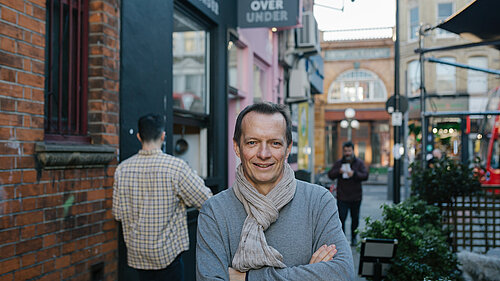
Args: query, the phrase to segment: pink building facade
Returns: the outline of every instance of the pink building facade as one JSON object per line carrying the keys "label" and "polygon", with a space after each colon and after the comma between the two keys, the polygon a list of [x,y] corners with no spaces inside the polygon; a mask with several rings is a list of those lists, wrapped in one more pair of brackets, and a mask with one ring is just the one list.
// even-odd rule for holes
{"label": "pink building facade", "polygon": [[273,31],[269,28],[238,28],[238,31],[231,31],[231,38],[228,48],[229,80],[228,123],[228,188],[233,184],[235,177],[235,171],[240,162],[233,149],[232,140],[237,116],[245,107],[259,101],[269,101],[277,103],[283,103],[284,99],[284,71],[278,62],[278,33]]}

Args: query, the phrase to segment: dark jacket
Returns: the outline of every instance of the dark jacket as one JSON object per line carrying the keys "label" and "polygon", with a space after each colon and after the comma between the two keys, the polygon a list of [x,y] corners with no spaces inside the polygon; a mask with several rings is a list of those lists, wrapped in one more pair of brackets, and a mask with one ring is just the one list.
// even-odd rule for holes
{"label": "dark jacket", "polygon": [[329,178],[333,180],[337,178],[337,199],[343,201],[347,201],[351,202],[356,201],[360,201],[362,198],[362,189],[361,182],[367,180],[369,173],[367,169],[362,160],[358,159],[357,157],[353,157],[353,159],[350,164],[351,168],[354,172],[353,176],[350,178],[344,179],[340,170],[343,163],[347,163],[344,157],[343,158],[335,162],[332,168],[328,173]]}

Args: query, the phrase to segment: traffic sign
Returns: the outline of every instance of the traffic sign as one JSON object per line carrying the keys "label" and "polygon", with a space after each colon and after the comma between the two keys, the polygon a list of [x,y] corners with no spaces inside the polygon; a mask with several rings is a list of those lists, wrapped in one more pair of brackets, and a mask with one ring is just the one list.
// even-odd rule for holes
{"label": "traffic sign", "polygon": [[[392,114],[395,110],[396,112],[396,100],[395,96],[391,96],[386,102],[386,109],[389,114]],[[403,113],[407,111],[408,109],[408,100],[406,96],[403,96],[399,95],[399,106],[398,111]]]}

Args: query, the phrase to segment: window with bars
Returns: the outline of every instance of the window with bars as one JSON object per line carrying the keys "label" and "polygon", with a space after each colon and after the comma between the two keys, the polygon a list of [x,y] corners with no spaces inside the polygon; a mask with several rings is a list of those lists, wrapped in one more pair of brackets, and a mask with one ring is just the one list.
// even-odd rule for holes
{"label": "window with bars", "polygon": [[87,106],[88,30],[88,0],[47,0],[46,65],[45,100],[45,140],[88,142],[87,129]]}

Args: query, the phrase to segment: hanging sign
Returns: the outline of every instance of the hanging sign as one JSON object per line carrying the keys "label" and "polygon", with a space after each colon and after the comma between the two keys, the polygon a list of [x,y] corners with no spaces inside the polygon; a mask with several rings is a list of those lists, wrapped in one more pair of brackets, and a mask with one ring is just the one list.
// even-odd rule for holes
{"label": "hanging sign", "polygon": [[271,27],[279,27],[294,26],[298,24],[299,10],[299,0],[238,0],[238,26],[242,28]]}

